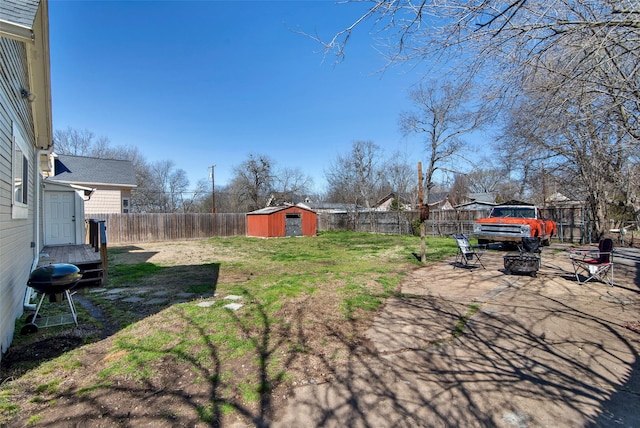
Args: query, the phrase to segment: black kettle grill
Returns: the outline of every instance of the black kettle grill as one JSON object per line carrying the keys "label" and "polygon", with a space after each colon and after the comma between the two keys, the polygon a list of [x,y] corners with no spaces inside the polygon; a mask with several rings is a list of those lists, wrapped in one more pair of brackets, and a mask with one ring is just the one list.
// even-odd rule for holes
{"label": "black kettle grill", "polygon": [[[35,322],[45,297],[49,297],[49,302],[59,302],[66,298],[71,312],[72,321],[65,321],[63,317],[48,317],[44,326],[49,326],[60,325],[72,322],[77,325],[77,314],[70,290],[79,282],[82,276],[78,267],[72,264],[60,263],[56,264],[52,264],[36,269],[31,273],[27,284],[41,295],[34,314],[28,316],[26,320],[28,322],[21,328],[21,334],[26,334],[33,333],[38,331],[38,326]],[[52,322],[51,318],[56,318]]]}

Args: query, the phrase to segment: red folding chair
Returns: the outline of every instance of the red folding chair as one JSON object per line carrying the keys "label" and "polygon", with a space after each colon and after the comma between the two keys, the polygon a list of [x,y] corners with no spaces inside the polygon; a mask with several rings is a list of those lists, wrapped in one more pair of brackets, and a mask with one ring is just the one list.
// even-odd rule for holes
{"label": "red folding chair", "polygon": [[583,284],[596,279],[610,286],[614,285],[613,269],[614,265],[613,260],[614,244],[612,238],[605,238],[599,241],[598,249],[574,249],[570,251],[570,257],[578,283]]}

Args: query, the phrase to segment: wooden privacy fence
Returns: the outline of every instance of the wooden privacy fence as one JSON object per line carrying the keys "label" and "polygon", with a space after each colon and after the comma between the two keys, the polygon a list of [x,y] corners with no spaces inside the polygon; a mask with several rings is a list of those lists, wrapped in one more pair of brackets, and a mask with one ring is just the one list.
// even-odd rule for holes
{"label": "wooden privacy fence", "polygon": [[199,239],[214,237],[246,236],[246,217],[244,213],[222,213],[218,214],[202,213],[158,213],[136,214],[92,214],[86,217],[96,220],[104,220],[106,224],[107,239],[110,244],[120,244],[140,242],[153,242]]}
{"label": "wooden privacy fence", "polygon": [[[94,214],[87,217],[93,220],[105,220],[108,243],[115,244],[200,239],[215,237],[246,236],[246,215],[242,213],[173,213],[155,214]],[[317,231],[353,231],[392,234],[419,234],[419,211],[364,212],[335,213],[317,212]],[[475,220],[485,217],[489,214],[489,210],[433,210],[425,224],[427,236],[449,236],[455,233],[465,233],[471,237]],[[564,242],[589,242],[591,223],[584,219],[584,209],[579,208],[548,208],[542,210],[545,216],[557,221],[559,239]]]}
{"label": "wooden privacy fence", "polygon": [[[394,234],[419,234],[419,211],[383,212],[362,212],[332,213],[318,213],[318,231],[336,231],[340,230]],[[490,209],[484,210],[434,210],[430,212],[430,217],[425,223],[425,231],[428,236],[449,236],[455,233],[462,233],[473,236],[473,226],[476,220],[488,216]],[[558,237],[561,241],[574,242],[585,242],[589,238],[590,222],[584,220],[584,210],[580,207],[546,208],[542,210],[544,216],[558,222]]]}

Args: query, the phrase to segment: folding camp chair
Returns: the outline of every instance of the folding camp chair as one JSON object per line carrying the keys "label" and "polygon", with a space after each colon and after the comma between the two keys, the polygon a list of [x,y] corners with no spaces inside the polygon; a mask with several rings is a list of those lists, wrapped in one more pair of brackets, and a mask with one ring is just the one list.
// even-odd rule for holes
{"label": "folding camp chair", "polygon": [[[577,280],[579,284],[584,284],[594,279],[599,280],[610,286],[614,286],[613,267],[613,258],[614,246],[612,238],[604,238],[599,243],[598,250],[590,249],[574,249],[570,251],[570,258],[572,262]],[[581,280],[581,274],[585,274],[586,280]]]}
{"label": "folding camp chair", "polygon": [[483,247],[478,245],[473,246],[469,243],[468,238],[463,234],[454,234],[453,236],[457,243],[458,247],[458,251],[454,265],[454,269],[457,265],[464,266],[474,266],[478,263],[484,269],[485,267],[480,259],[485,252],[486,251],[478,250]]}

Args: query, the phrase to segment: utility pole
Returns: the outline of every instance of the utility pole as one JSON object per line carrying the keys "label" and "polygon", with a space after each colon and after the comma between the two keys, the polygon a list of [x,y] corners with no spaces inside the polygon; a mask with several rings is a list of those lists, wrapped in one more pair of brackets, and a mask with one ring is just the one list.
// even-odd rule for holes
{"label": "utility pole", "polygon": [[212,214],[215,214],[215,185],[214,172],[215,164],[209,167],[212,184]]}
{"label": "utility pole", "polygon": [[423,184],[422,163],[418,161],[418,189],[419,205],[420,227],[421,249],[421,262],[426,265],[426,244],[425,221],[428,216],[428,211],[425,217],[424,211],[423,188]]}

